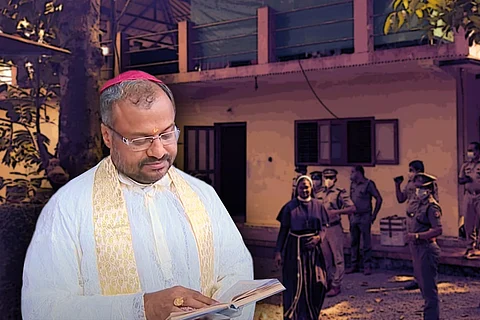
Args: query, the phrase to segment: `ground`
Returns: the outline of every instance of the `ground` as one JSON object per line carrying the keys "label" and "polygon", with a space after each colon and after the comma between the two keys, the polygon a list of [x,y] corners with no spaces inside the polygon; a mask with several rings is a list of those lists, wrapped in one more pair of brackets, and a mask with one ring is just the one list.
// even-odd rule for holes
{"label": "ground", "polygon": [[[412,320],[423,319],[421,312],[423,301],[419,290],[409,291],[403,290],[404,284],[413,278],[401,272],[387,271],[378,271],[369,277],[362,274],[351,274],[345,276],[341,294],[333,298],[326,298],[322,312],[322,320],[355,320],[359,319],[380,320],[392,320],[399,319]],[[480,279],[473,279],[465,277],[446,276],[440,275],[439,280],[439,288],[441,315],[441,319],[449,320],[462,319],[480,319],[479,299],[480,295]],[[255,320],[283,320],[281,306],[258,303],[255,314]]]}

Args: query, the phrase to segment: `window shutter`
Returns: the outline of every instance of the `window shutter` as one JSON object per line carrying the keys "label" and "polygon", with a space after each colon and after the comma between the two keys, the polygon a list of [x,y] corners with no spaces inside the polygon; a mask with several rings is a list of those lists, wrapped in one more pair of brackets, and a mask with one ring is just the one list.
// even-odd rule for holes
{"label": "window shutter", "polygon": [[310,165],[318,163],[319,155],[319,142],[318,121],[300,121],[295,123],[296,127],[295,141],[296,145],[296,165]]}
{"label": "window shutter", "polygon": [[376,164],[395,165],[399,165],[399,144],[398,123],[398,119],[382,119],[380,120],[375,120],[376,140]]}

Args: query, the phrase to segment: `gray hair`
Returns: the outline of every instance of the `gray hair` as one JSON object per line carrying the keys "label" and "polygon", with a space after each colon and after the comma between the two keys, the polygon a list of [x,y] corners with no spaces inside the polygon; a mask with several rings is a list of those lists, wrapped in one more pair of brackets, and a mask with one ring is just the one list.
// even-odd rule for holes
{"label": "gray hair", "polygon": [[100,111],[102,122],[109,126],[113,126],[112,111],[113,105],[118,101],[128,99],[133,104],[141,108],[149,109],[153,101],[155,101],[158,86],[166,94],[172,103],[175,112],[176,110],[174,98],[172,93],[168,86],[162,83],[156,83],[143,79],[137,80],[128,80],[108,88],[100,94]]}

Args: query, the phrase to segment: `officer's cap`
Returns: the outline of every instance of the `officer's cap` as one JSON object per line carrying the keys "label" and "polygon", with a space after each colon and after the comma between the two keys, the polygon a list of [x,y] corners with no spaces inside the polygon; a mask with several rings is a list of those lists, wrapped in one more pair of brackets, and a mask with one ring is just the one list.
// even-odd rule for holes
{"label": "officer's cap", "polygon": [[301,165],[299,167],[298,165],[295,169],[295,172],[298,173],[302,174],[306,174],[307,170],[307,166]]}
{"label": "officer's cap", "polygon": [[324,169],[322,173],[323,175],[323,177],[327,178],[331,177],[335,178],[337,176],[338,172],[338,171],[332,168],[326,168],[328,169]]}
{"label": "officer's cap", "polygon": [[418,187],[430,187],[437,179],[435,176],[424,173],[417,173],[414,178],[415,185]]}
{"label": "officer's cap", "polygon": [[314,171],[310,173],[310,175],[313,181],[314,180],[321,180],[322,178],[322,172],[320,171]]}

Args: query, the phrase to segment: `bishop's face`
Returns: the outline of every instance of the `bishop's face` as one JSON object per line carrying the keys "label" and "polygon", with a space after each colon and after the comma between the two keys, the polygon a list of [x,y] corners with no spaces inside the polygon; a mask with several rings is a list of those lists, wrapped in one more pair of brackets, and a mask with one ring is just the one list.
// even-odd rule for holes
{"label": "bishop's face", "polygon": [[147,184],[155,182],[163,178],[174,161],[177,154],[177,143],[176,138],[173,143],[166,144],[156,138],[147,149],[142,151],[136,151],[132,150],[131,146],[124,144],[120,135],[130,140],[143,137],[154,136],[167,132],[172,132],[175,128],[175,113],[173,105],[169,98],[159,86],[155,93],[154,99],[148,108],[137,106],[127,99],[119,101],[113,106],[112,113],[113,123],[112,128],[119,134],[116,134],[109,128],[102,124],[102,133],[106,145],[110,148],[112,160],[118,170],[129,177],[138,182]]}

